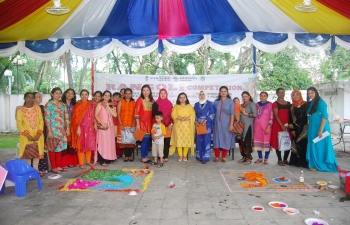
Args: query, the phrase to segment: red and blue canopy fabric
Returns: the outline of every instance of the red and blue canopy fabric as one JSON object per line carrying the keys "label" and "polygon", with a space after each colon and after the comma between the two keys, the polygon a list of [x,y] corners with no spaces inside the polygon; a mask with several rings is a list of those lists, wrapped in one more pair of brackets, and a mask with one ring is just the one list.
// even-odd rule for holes
{"label": "red and blue canopy fabric", "polygon": [[346,0],[314,0],[310,3],[318,8],[316,12],[308,13],[297,11],[294,5],[301,4],[303,0],[162,0],[61,0],[62,6],[68,6],[71,12],[60,16],[48,14],[45,8],[54,6],[51,0],[0,0],[0,57],[7,57],[19,51],[39,60],[49,60],[57,58],[66,51],[70,50],[77,55],[88,58],[96,58],[106,55],[114,49],[118,48],[131,55],[138,56],[148,54],[157,49],[161,52],[165,47],[179,53],[188,53],[196,50],[203,45],[210,46],[218,51],[229,52],[236,50],[245,45],[252,44],[261,50],[269,52],[278,52],[289,46],[295,46],[305,52],[314,53],[326,48],[331,44],[333,48],[337,44],[350,50],[350,2]]}

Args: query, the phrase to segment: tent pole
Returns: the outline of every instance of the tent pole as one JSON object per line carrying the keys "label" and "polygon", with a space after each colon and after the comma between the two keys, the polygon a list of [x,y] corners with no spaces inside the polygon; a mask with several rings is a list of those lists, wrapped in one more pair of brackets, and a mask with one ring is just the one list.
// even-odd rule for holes
{"label": "tent pole", "polygon": [[256,48],[257,47],[253,46],[253,73],[256,74],[256,52],[257,54]]}
{"label": "tent pole", "polygon": [[92,59],[91,62],[91,82],[92,80],[91,85],[91,90],[93,96],[94,90],[94,59]]}

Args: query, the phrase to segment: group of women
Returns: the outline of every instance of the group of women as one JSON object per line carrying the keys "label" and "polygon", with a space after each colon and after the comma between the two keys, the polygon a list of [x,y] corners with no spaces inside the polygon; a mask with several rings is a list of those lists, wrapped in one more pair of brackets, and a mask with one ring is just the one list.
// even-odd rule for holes
{"label": "group of women", "polygon": [[[254,162],[268,164],[269,153],[271,149],[275,149],[279,166],[291,165],[308,168],[313,171],[337,172],[337,162],[330,135],[320,141],[315,143],[312,141],[317,137],[321,138],[323,133],[327,131],[331,133],[328,119],[327,106],[324,100],[320,97],[318,91],[313,87],[307,88],[307,101],[304,101],[300,90],[295,90],[291,93],[292,103],[285,100],[285,90],[281,88],[276,89],[277,100],[273,103],[267,101],[268,95],[265,91],[260,93],[260,101],[256,103],[256,107],[250,115],[248,112],[248,118],[243,116],[242,120],[243,122],[250,121],[250,123],[245,123],[244,127],[246,131],[251,127],[252,134],[248,133],[244,133],[242,143],[251,142],[240,146],[243,158],[238,161],[249,165],[252,159],[251,152],[255,149],[258,153],[258,159]],[[279,149],[278,133],[284,131],[288,131],[291,140],[291,155],[288,162],[290,150],[284,151],[282,159],[282,153]],[[252,104],[252,99],[247,98],[248,93],[243,93],[242,98],[244,102],[242,112],[243,115],[247,113],[247,106]],[[254,125],[251,124],[254,119]],[[265,152],[264,157],[262,152]]]}
{"label": "group of women", "polygon": [[[165,89],[160,89],[157,101],[153,97],[150,85],[142,85],[140,97],[135,101],[132,97],[133,92],[130,88],[122,89],[120,93],[121,99],[113,102],[111,91],[95,91],[92,100],[88,100],[90,94],[86,89],[80,92],[80,100],[76,102],[76,95],[74,89],[68,89],[62,94],[62,90],[57,87],[51,90],[51,98],[44,106],[40,106],[42,99],[40,92],[24,94],[25,104],[17,109],[17,125],[20,132],[20,150],[22,155],[26,145],[34,142],[38,143],[40,160],[33,162],[41,172],[47,170],[47,159],[44,153],[44,139],[57,138],[59,142],[55,149],[48,153],[51,165],[51,172],[58,173],[67,171],[68,167],[78,166],[84,170],[86,164],[92,167],[92,159],[104,166],[116,160],[118,151],[123,150],[124,162],[134,161],[133,152],[135,145],[122,143],[122,131],[129,128],[140,130],[145,134],[141,142],[141,163],[152,163],[148,156],[151,140],[151,130],[155,115],[158,111],[163,113],[162,123],[166,126],[167,134],[164,139],[164,161],[168,162],[168,156],[178,150],[178,161],[187,161],[190,148],[192,156],[196,148],[196,159],[204,164],[210,161],[211,139],[213,143],[215,157],[214,162],[227,162],[226,157],[229,151],[235,147],[237,141],[243,158],[237,161],[249,165],[252,161],[252,151],[257,150],[259,158],[254,162],[268,164],[268,159],[271,148],[276,150],[279,165],[283,166],[287,164],[308,167],[313,170],[328,171],[336,171],[337,164],[331,141],[329,137],[317,143],[311,142],[314,138],[322,136],[323,131],[330,131],[326,104],[319,96],[315,88],[308,88],[308,102],[303,101],[300,91],[292,91],[293,104],[284,100],[284,88],[277,89],[278,100],[273,103],[267,101],[268,95],[265,91],[260,93],[260,101],[255,104],[249,92],[244,91],[241,96],[243,101],[242,105],[237,98],[233,102],[226,86],[220,87],[218,98],[213,102],[208,101],[205,91],[199,91],[199,101],[192,106],[187,97],[186,93],[179,93],[175,105],[172,104]],[[281,152],[278,148],[278,132],[286,130],[290,132],[293,143],[291,159],[288,163],[289,151],[285,151],[282,159]],[[243,133],[239,135],[235,134],[235,126],[240,122],[244,122]],[[203,133],[195,133],[195,127],[205,128]]]}

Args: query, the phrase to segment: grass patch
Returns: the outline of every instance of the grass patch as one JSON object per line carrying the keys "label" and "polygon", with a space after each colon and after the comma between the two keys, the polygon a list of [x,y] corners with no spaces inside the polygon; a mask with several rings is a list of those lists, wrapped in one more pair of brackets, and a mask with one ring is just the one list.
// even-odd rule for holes
{"label": "grass patch", "polygon": [[10,133],[6,134],[2,133],[0,135],[0,148],[16,148],[16,146],[19,141],[19,134],[17,133]]}

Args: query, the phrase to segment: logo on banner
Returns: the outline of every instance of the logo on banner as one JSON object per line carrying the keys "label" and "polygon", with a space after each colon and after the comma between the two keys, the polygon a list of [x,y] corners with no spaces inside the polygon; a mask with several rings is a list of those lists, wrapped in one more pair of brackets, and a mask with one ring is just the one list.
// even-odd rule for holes
{"label": "logo on banner", "polygon": [[201,76],[200,80],[201,78],[201,81],[205,81],[205,76]]}
{"label": "logo on banner", "polygon": [[148,76],[145,76],[145,81],[148,81]]}
{"label": "logo on banner", "polygon": [[179,80],[177,76],[174,76],[173,79],[175,82],[179,82],[177,81]]}

